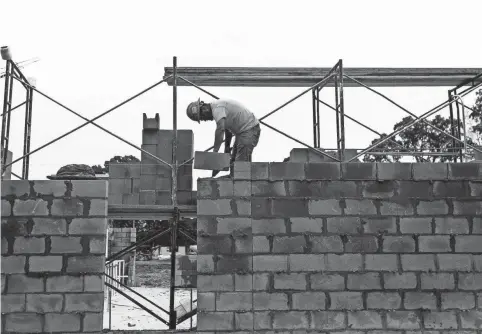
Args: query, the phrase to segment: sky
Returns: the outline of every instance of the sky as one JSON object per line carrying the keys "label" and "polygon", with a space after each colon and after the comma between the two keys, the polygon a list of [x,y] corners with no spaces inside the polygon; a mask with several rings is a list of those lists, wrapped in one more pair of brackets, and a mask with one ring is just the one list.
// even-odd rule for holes
{"label": "sky", "polygon": [[[173,56],[177,56],[178,66],[209,66],[332,67],[341,58],[345,67],[482,67],[482,47],[480,43],[480,29],[476,29],[482,7],[481,0],[465,1],[342,1],[217,1],[213,0],[193,1],[49,1],[0,0],[0,8],[3,13],[18,13],[14,15],[4,15],[0,21],[0,44],[9,46],[15,62],[37,57],[41,60],[22,69],[25,75],[36,79],[38,89],[87,118],[92,118],[160,80],[166,67],[172,66]],[[44,179],[64,165],[72,163],[102,164],[114,155],[134,155],[140,158],[140,152],[92,125],[88,125],[75,133],[32,155],[30,161],[30,179]],[[172,88],[163,84],[97,121],[100,125],[140,146],[143,112],[152,117],[159,112],[162,129],[172,129]],[[391,132],[393,125],[407,114],[364,88],[345,88],[345,113],[381,132]],[[83,123],[82,119],[36,94],[33,101],[32,150],[42,145]],[[304,88],[262,88],[206,87],[215,95],[240,101],[260,117],[297,95]],[[313,144],[311,96],[306,95],[265,120],[270,124],[309,144]],[[447,87],[414,87],[408,88],[376,88],[418,116],[447,99]],[[194,130],[195,150],[203,150],[213,145],[215,124],[211,122],[200,124],[191,122],[184,113],[188,103],[198,98],[208,102],[208,96],[192,87],[178,87],[178,128]],[[282,161],[294,147],[302,146],[266,128],[262,128],[260,142],[254,153],[253,161]],[[346,148],[361,148],[368,146],[377,136],[346,119]],[[13,111],[10,148],[16,160],[23,154],[24,108]],[[322,130],[321,146],[327,148],[336,147],[335,112],[321,106]],[[13,106],[24,100],[24,90],[16,83]],[[334,90],[324,89],[322,95],[326,102],[334,104]],[[194,177],[207,177],[211,172],[194,170]],[[22,163],[18,162],[13,167],[14,173],[21,174]],[[466,104],[472,104],[475,98],[475,94],[466,97]],[[3,93],[4,82],[0,81],[0,89]],[[447,108],[440,114],[449,115]]]}

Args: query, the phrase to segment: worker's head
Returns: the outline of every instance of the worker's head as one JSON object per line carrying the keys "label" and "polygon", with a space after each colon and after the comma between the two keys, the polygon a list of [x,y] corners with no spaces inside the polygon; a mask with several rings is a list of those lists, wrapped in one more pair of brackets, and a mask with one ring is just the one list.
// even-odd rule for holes
{"label": "worker's head", "polygon": [[205,103],[199,99],[198,100],[189,104],[186,111],[187,115],[190,119],[199,123],[201,122],[199,121],[204,121],[213,120],[213,118],[210,105]]}

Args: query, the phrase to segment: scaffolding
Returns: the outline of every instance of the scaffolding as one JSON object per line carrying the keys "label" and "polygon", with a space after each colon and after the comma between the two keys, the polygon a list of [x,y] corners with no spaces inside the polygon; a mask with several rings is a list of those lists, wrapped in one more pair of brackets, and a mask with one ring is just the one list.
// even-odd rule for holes
{"label": "scaffolding", "polygon": [[[105,132],[155,159],[157,163],[171,167],[172,185],[171,192],[173,205],[133,206],[121,205],[109,206],[109,218],[129,220],[134,219],[167,219],[169,224],[153,232],[153,234],[106,258],[106,266],[129,252],[170,232],[171,249],[170,268],[170,295],[169,310],[165,310],[151,301],[146,300],[168,315],[169,319],[165,320],[155,312],[123,293],[119,286],[127,288],[113,277],[108,277],[107,286],[117,292],[122,294],[138,306],[167,325],[174,330],[177,324],[195,314],[197,309],[191,309],[179,319],[174,305],[176,253],[178,234],[196,243],[196,235],[178,223],[184,217],[196,217],[196,206],[178,206],[177,195],[177,177],[179,168],[192,161],[194,157],[178,164],[177,157],[177,98],[178,80],[189,86],[195,87],[213,98],[218,99],[218,97],[204,89],[197,83],[178,73],[177,58],[173,57],[172,74],[167,73],[163,79],[93,118],[89,119],[83,116],[42,92],[29,83],[12,60],[7,58],[7,69],[5,77],[5,90],[2,120],[2,146],[4,154],[2,158],[2,169],[23,160],[22,180],[28,178],[29,157],[33,154],[90,124],[94,125]],[[455,143],[461,144],[457,151],[444,153],[453,157],[453,161],[462,160],[467,148],[482,153],[482,149],[468,144],[461,139],[460,118],[459,106],[465,107],[462,98],[482,85],[482,73],[466,79],[469,74],[465,73],[465,80],[450,90],[448,100],[431,109],[422,115],[417,116],[382,94],[371,88],[361,81],[344,72],[342,59],[322,75],[318,71],[305,82],[310,82],[309,87],[280,106],[259,118],[260,123],[274,131],[292,140],[329,160],[339,162],[350,162],[367,153],[380,154],[372,151],[386,141],[392,141],[394,136],[419,122],[426,122],[427,118],[448,106],[451,110],[451,133],[447,133],[429,124],[435,130],[449,137]],[[165,82],[172,86],[173,137],[172,164],[165,161],[94,122]],[[358,85],[366,88],[382,97],[412,116],[414,120],[402,128],[382,138],[380,133],[363,124],[345,113],[343,92],[347,78],[351,85]],[[30,146],[30,136],[32,109],[32,97],[35,92],[83,119],[84,123],[31,151]],[[265,119],[272,115],[306,94],[311,92],[313,104],[313,147],[268,124]],[[27,90],[27,99],[22,105],[27,104],[23,155],[9,163],[5,163],[4,156],[9,144],[8,137],[10,129],[10,113],[19,106],[12,108],[12,86],[13,80],[19,81]],[[345,118],[360,125],[381,137],[379,141],[351,157],[345,158],[346,149],[345,138]],[[325,105],[336,112],[337,156],[332,156],[321,148],[320,121],[320,105]],[[328,85],[335,87],[335,106],[330,105],[320,99],[320,91]],[[460,78],[453,73],[442,77],[440,71],[435,71],[442,83],[446,84]],[[385,154],[411,155],[418,154],[424,156],[425,152],[411,152],[402,147],[399,152],[381,152]],[[456,102],[457,125],[454,124],[454,114],[451,106]],[[281,80],[299,80],[294,78]],[[211,151],[212,146],[204,151]],[[431,76],[430,80],[438,80]],[[466,117],[462,111],[462,118]]]}

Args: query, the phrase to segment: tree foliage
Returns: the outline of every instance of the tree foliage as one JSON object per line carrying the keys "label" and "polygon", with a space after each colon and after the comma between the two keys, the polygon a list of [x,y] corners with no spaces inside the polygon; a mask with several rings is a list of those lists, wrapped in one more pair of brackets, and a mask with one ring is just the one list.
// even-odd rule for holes
{"label": "tree foliage", "polygon": [[119,163],[140,162],[140,160],[136,157],[132,155],[125,155],[123,156],[115,156],[108,161],[106,161],[105,160],[103,168],[101,165],[96,165],[92,166],[92,168],[96,174],[104,174],[108,173],[109,169],[109,163],[114,162]]}
{"label": "tree foliage", "polygon": [[476,100],[473,107],[471,109],[469,114],[470,126],[470,130],[473,134],[472,138],[477,145],[482,145],[482,88],[476,92]]}

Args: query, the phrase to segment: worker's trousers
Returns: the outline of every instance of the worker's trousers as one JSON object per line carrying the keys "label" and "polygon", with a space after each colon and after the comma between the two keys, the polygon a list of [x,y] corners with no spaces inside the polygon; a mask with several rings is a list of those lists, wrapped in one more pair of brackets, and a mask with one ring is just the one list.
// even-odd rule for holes
{"label": "worker's trousers", "polygon": [[261,130],[259,124],[254,127],[240,134],[235,137],[235,142],[231,153],[230,170],[230,175],[233,176],[234,172],[234,161],[245,161],[252,162],[252,154],[254,149],[257,145],[260,137]]}

